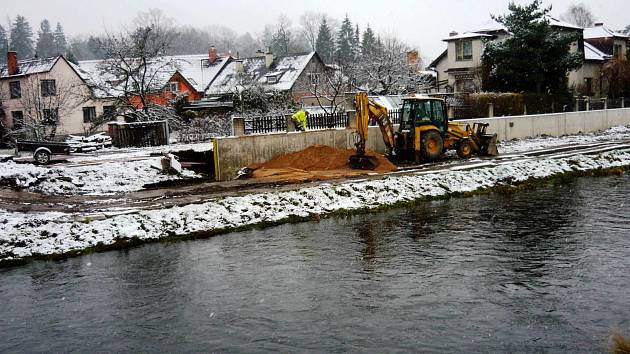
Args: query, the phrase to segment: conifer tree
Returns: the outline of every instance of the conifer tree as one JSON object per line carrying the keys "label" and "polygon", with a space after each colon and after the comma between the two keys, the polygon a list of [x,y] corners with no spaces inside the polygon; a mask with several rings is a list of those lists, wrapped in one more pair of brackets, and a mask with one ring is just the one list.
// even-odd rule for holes
{"label": "conifer tree", "polygon": [[8,50],[8,40],[6,31],[0,24],[0,64],[6,63],[6,54]]}
{"label": "conifer tree", "polygon": [[334,44],[331,32],[325,17],[321,21],[318,32],[316,43],[316,50],[322,59],[326,63],[332,63],[333,59],[334,49]]}
{"label": "conifer tree", "polygon": [[369,24],[368,25],[365,31],[364,30],[361,46],[361,52],[364,57],[374,54],[374,53],[376,49],[376,40],[375,35]]}
{"label": "conifer tree", "polygon": [[68,48],[67,47],[67,42],[63,28],[59,22],[57,22],[56,28],[54,33],[54,37],[55,55],[59,55],[67,53]]}
{"label": "conifer tree", "polygon": [[361,52],[361,51],[360,33],[358,23],[355,28],[355,32],[353,37],[352,46],[353,52],[353,56],[355,59],[358,58]]}
{"label": "conifer tree", "polygon": [[568,92],[568,73],[580,67],[583,60],[582,53],[570,51],[571,44],[579,39],[578,34],[563,34],[552,28],[546,16],[552,8],[541,8],[541,0],[534,0],[531,4],[522,6],[511,3],[509,7],[510,13],[503,16],[493,16],[494,19],[503,24],[512,35],[503,41],[490,43],[486,47],[483,57],[484,89],[491,91],[543,93],[564,94]]}
{"label": "conifer tree", "polygon": [[54,36],[52,32],[49,20],[45,19],[40,22],[40,28],[38,31],[38,37],[36,45],[36,49],[37,55],[41,58],[46,58],[54,56],[56,54]]}
{"label": "conifer tree", "polygon": [[12,25],[10,32],[10,49],[16,51],[20,58],[32,58],[34,53],[33,34],[32,28],[24,16],[18,15]]}
{"label": "conifer tree", "polygon": [[337,38],[336,52],[335,55],[337,61],[342,64],[348,63],[353,60],[353,53],[354,31],[350,20],[347,15],[346,16],[341,25]]}

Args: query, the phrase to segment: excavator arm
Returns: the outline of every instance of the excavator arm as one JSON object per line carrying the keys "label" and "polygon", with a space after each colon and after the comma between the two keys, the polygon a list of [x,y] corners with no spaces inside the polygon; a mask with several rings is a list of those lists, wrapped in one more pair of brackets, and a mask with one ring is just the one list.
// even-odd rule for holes
{"label": "excavator arm", "polygon": [[357,153],[350,157],[350,164],[353,168],[360,169],[373,169],[377,167],[377,161],[372,157],[366,155],[365,150],[368,135],[370,119],[376,121],[382,133],[383,139],[388,155],[392,155],[394,151],[395,138],[393,125],[388,114],[387,108],[380,104],[369,98],[366,92],[358,92],[355,97],[355,106],[356,112],[358,141],[355,145],[357,149]]}

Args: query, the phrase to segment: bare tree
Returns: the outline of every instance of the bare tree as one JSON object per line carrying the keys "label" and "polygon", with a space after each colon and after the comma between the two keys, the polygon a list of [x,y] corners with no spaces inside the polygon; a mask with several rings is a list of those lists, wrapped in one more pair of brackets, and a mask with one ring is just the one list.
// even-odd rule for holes
{"label": "bare tree", "polygon": [[324,15],[320,13],[309,12],[305,12],[300,18],[300,22],[301,32],[302,36],[308,45],[311,51],[316,51],[316,43],[320,24]]}
{"label": "bare tree", "polygon": [[402,92],[409,84],[413,71],[408,62],[406,56],[409,50],[408,46],[394,37],[390,36],[385,38],[381,43],[377,45],[373,53],[366,53],[361,60],[361,67],[358,73],[358,81],[361,86],[368,91],[379,94],[394,94]]}
{"label": "bare tree", "polygon": [[[105,91],[118,98],[117,113],[133,120],[144,121],[164,118],[155,114],[164,114],[168,120],[175,117],[152,103],[150,97],[163,89],[165,85],[164,81],[179,67],[176,60],[165,56],[176,37],[176,32],[157,16],[153,14],[148,17],[143,17],[136,22],[146,24],[120,33],[107,33],[106,37],[100,41],[100,46],[106,54],[107,59],[101,62],[98,67],[101,76],[106,79],[99,81],[100,89]],[[147,18],[156,22],[146,22]]]}
{"label": "bare tree", "polygon": [[310,84],[309,90],[311,95],[316,99],[319,107],[327,114],[331,114],[336,113],[344,109],[346,94],[354,88],[354,78],[359,67],[353,63],[348,63],[344,65],[324,66],[312,72],[308,73]]}
{"label": "bare tree", "polygon": [[561,14],[561,19],[563,20],[584,28],[592,26],[595,20],[595,18],[588,7],[582,3],[578,4],[572,4],[562,16]]}

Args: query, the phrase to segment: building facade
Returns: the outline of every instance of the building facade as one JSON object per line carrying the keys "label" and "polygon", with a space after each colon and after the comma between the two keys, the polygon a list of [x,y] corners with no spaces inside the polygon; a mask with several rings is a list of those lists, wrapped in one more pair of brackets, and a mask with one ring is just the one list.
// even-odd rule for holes
{"label": "building facade", "polygon": [[36,125],[54,129],[55,135],[78,134],[85,134],[101,129],[92,124],[96,117],[107,113],[113,103],[111,99],[97,98],[90,87],[83,79],[75,69],[73,65],[62,56],[48,58],[19,61],[15,52],[9,52],[6,65],[0,67],[0,95],[2,103],[3,121],[5,127],[15,130],[20,129],[28,130]]}

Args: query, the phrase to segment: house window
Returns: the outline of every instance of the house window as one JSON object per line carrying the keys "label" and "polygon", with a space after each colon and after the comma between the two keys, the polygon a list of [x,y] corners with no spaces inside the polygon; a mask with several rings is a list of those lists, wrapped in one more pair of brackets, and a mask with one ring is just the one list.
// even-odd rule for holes
{"label": "house window", "polygon": [[273,75],[266,77],[266,82],[269,84],[273,84],[278,83],[279,79],[279,76]]}
{"label": "house window", "polygon": [[56,96],[57,93],[56,88],[56,82],[53,78],[48,80],[41,80],[41,96],[43,97],[47,97]]}
{"label": "house window", "polygon": [[21,85],[19,81],[11,81],[13,82],[9,82],[10,94],[10,98],[12,99],[16,99],[21,98]]}
{"label": "house window", "polygon": [[170,90],[172,93],[176,93],[179,92],[179,83],[177,82],[170,82],[169,85]]}
{"label": "house window", "polygon": [[54,125],[59,122],[58,121],[58,109],[43,109],[43,114],[44,124],[50,125]]}
{"label": "house window", "polygon": [[320,74],[318,73],[310,73],[308,74],[310,81],[311,85],[319,85],[320,83]]}
{"label": "house window", "polygon": [[456,60],[459,61],[465,61],[472,60],[473,57],[472,52],[472,42],[471,40],[467,40],[465,41],[460,41],[456,42]]}
{"label": "house window", "polygon": [[93,122],[96,118],[96,108],[94,107],[83,107],[83,122],[85,123],[89,123]]}
{"label": "house window", "polygon": [[16,129],[20,129],[22,126],[23,128],[24,121],[23,112],[21,111],[13,111],[11,112],[13,128]]}

